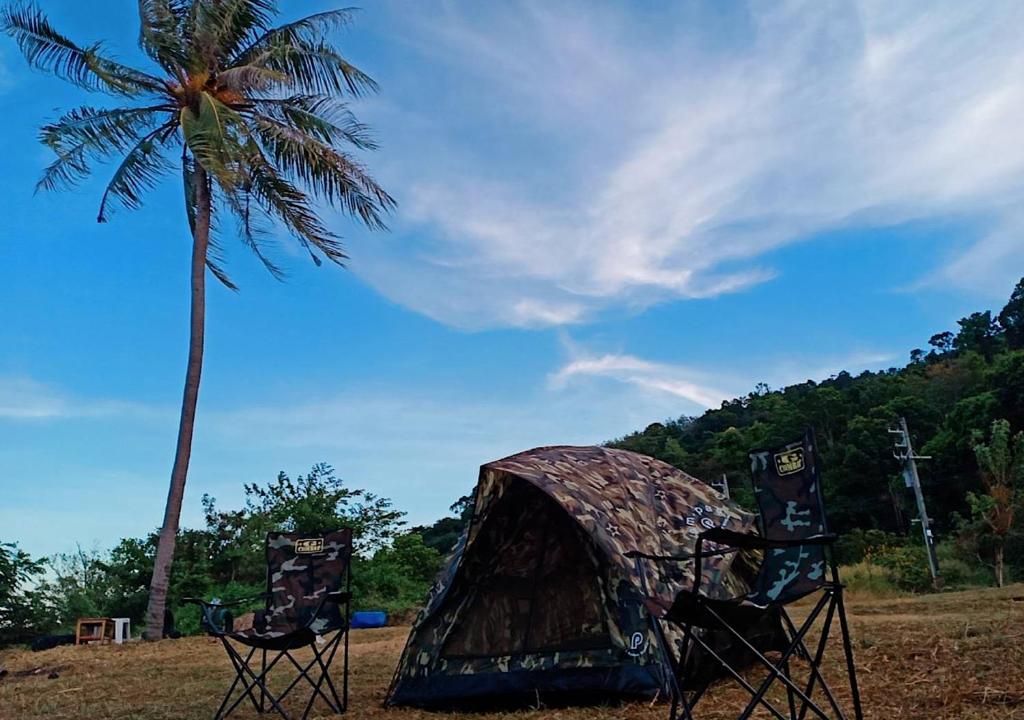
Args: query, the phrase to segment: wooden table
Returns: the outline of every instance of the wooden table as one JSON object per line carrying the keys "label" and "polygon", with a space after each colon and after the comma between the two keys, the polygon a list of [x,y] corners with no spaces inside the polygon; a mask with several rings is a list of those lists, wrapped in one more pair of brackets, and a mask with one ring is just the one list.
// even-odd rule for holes
{"label": "wooden table", "polygon": [[112,618],[102,617],[87,617],[78,619],[76,623],[75,644],[79,645],[97,642],[105,644],[113,641],[115,624]]}

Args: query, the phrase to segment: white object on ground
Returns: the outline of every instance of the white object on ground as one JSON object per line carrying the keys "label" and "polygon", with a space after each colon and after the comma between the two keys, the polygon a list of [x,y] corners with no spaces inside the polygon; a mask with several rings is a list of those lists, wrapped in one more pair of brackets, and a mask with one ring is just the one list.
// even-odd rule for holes
{"label": "white object on ground", "polygon": [[130,618],[113,618],[115,634],[114,641],[117,644],[121,644],[127,640],[131,640],[130,622]]}

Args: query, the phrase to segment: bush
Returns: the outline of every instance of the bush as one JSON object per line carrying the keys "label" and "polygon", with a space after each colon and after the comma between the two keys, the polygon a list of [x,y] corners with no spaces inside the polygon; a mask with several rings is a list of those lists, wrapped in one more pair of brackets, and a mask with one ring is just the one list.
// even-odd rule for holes
{"label": "bush", "polygon": [[879,597],[892,597],[901,595],[905,592],[900,588],[892,571],[887,567],[865,560],[854,564],[843,566],[840,570],[842,581],[851,592],[868,594]]}
{"label": "bush", "polygon": [[872,560],[889,571],[895,584],[901,589],[916,592],[927,592],[933,588],[926,550],[922,545],[906,545],[904,546],[886,546],[877,550],[870,556]]}
{"label": "bush", "polygon": [[902,536],[875,529],[865,529],[855,528],[841,535],[834,546],[834,552],[836,560],[840,565],[856,565],[869,558],[881,548],[905,545],[906,539]]}
{"label": "bush", "polygon": [[401,613],[420,607],[442,563],[442,557],[437,550],[424,544],[423,537],[417,532],[409,532],[395,538],[392,544],[377,551],[371,559],[357,559],[353,574],[354,605],[357,610],[384,610],[390,613]]}

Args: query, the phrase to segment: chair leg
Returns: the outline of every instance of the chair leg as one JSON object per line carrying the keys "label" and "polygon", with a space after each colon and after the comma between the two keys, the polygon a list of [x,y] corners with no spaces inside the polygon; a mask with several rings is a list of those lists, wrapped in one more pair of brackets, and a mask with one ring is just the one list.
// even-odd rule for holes
{"label": "chair leg", "polygon": [[[694,635],[694,640],[730,674],[738,684],[748,691],[752,696],[756,695],[757,691],[749,682],[726,662],[713,648],[698,637]],[[758,702],[762,705],[779,720],[788,720],[765,700],[761,697]]]}
{"label": "chair leg", "polygon": [[[258,685],[262,696],[264,690],[263,681],[267,673],[262,672],[259,679],[254,678],[254,682],[249,682],[245,676],[246,672],[253,675],[247,666],[257,649],[251,648],[245,658],[223,637],[221,639],[236,672],[236,678],[232,683],[214,717],[217,720],[225,718],[247,697],[257,712],[263,712],[253,692],[253,687]],[[229,706],[225,708],[240,681],[244,689],[237,699]]]}
{"label": "chair leg", "polygon": [[[266,678],[268,674],[285,653],[279,653],[266,667],[259,675],[255,674],[249,666],[248,661],[255,652],[255,648],[251,649],[244,662],[241,657],[223,637],[223,639],[233,660],[237,656],[239,663],[235,666],[245,687],[243,692],[222,714],[219,710],[214,720],[221,720],[229,715],[247,696],[259,713],[259,707],[252,689],[257,687],[284,720],[290,720],[288,715],[282,706],[283,695],[279,698],[275,697],[266,686]],[[248,675],[251,681],[245,679],[242,675]],[[230,694],[225,697],[225,704],[230,696]]]}
{"label": "chair leg", "polygon": [[680,682],[679,677],[684,671],[694,638],[692,625],[688,624],[683,627],[684,635],[679,658],[677,671],[672,673],[672,684],[674,695],[671,720],[675,720],[675,716],[678,706],[682,706],[684,720],[693,720],[693,707],[696,703],[690,703],[687,699]]}
{"label": "chair leg", "polygon": [[[802,653],[807,659],[810,671],[810,675],[804,692],[809,699],[813,694],[815,683],[820,682],[821,688],[838,720],[845,720],[845,716],[820,670],[821,664],[826,648],[831,629],[836,606],[834,597],[829,590],[829,604],[818,641],[815,653],[811,655],[804,642],[801,640]],[[804,720],[808,707],[806,703],[802,704],[797,720]],[[784,611],[783,616],[794,635],[796,634],[796,629],[788,615]]]}
{"label": "chair leg", "polygon": [[[345,633],[344,639],[345,643],[345,656],[343,659],[343,699],[339,699],[337,691],[330,675],[329,669],[335,653],[339,646],[338,641],[342,639],[340,636],[336,635],[332,641],[335,645],[331,650],[331,654],[326,663],[323,663],[321,659],[323,653],[317,654],[316,660],[320,665],[323,676],[334,700],[334,710],[338,713],[344,713],[347,709],[347,656],[348,642],[347,631],[341,631]],[[326,647],[323,652],[327,651]]]}
{"label": "chair leg", "polygon": [[[267,668],[267,654],[266,649],[261,649],[261,677],[266,678]],[[265,708],[266,692],[262,683],[260,686],[260,698],[258,710],[261,714],[265,712]]]}
{"label": "chair leg", "polygon": [[706,643],[701,642],[702,646],[723,663],[733,676],[740,679],[741,683],[751,692],[752,698],[739,720],[746,720],[754,711],[758,704],[763,704],[778,716],[782,717],[763,697],[765,693],[772,683],[778,680],[789,688],[823,720],[829,720],[828,716],[798,687],[787,678],[782,676],[781,667],[794,653],[806,634],[811,628],[825,606],[830,600],[829,595],[823,595],[814,608],[789,647],[783,654],[779,664],[774,664],[756,648],[740,633],[710,608],[706,608],[708,614],[712,617],[750,652],[770,671],[758,690],[753,690],[749,684],[744,680],[726,663],[714,653]]}
{"label": "chair leg", "polygon": [[345,635],[344,640],[343,675],[342,707],[341,712],[347,712],[349,695],[349,642],[350,640],[348,623],[349,613],[347,605],[346,608],[346,626],[343,631]]}
{"label": "chair leg", "polygon": [[[789,709],[790,720],[796,720],[795,696],[791,688],[787,684],[786,688],[788,705]],[[783,672],[786,678],[792,681],[792,676],[790,668],[790,664],[787,659],[783,664]]]}
{"label": "chair leg", "polygon": [[863,716],[859,691],[856,676],[856,670],[850,633],[843,600],[843,587],[839,585],[834,589],[838,612],[849,681],[854,709],[855,720],[862,720]]}
{"label": "chair leg", "polygon": [[[314,655],[314,662],[320,666],[321,671],[315,685],[307,674],[306,678],[313,684],[313,691],[300,719],[306,719],[315,702],[317,695],[321,696],[329,706],[333,712],[337,713],[341,712],[335,690],[329,676],[329,668],[339,644],[340,636],[336,635],[329,645],[330,653],[325,664],[322,660],[320,651],[315,647],[315,643],[310,644]],[[320,688],[326,678],[328,686],[334,696],[336,704],[332,704],[330,700]],[[329,648],[324,648],[323,653],[327,652]]]}
{"label": "chair leg", "polygon": [[[214,716],[214,720],[219,720],[223,717],[227,714],[222,715],[227,704],[234,692],[240,681],[245,685],[242,671],[240,670],[235,658],[236,652],[223,636],[221,639],[225,647],[226,651],[235,671],[236,675],[224,696],[224,697]],[[246,661],[252,656],[253,651],[251,649]]]}

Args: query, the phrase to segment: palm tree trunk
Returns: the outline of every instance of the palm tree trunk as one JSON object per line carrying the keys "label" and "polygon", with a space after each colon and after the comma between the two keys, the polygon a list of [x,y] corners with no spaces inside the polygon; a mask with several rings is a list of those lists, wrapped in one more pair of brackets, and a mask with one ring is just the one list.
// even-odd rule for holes
{"label": "palm tree trunk", "polygon": [[1002,588],[1004,585],[1004,545],[1001,538],[997,538],[994,551],[995,571],[997,587]]}
{"label": "palm tree trunk", "polygon": [[196,214],[191,263],[191,291],[190,344],[176,450],[163,524],[160,531],[152,577],[147,612],[145,637],[150,640],[162,639],[166,598],[188,468],[190,459],[196,408],[201,376],[204,342],[205,298],[205,277],[211,213],[211,200],[206,173],[197,163],[195,169]]}

